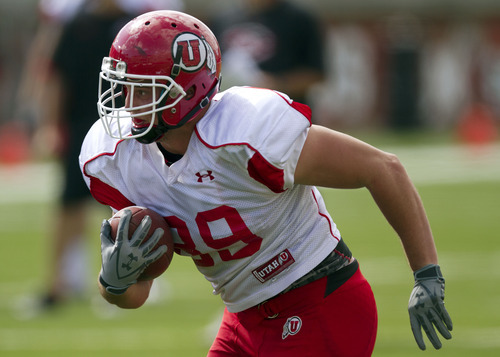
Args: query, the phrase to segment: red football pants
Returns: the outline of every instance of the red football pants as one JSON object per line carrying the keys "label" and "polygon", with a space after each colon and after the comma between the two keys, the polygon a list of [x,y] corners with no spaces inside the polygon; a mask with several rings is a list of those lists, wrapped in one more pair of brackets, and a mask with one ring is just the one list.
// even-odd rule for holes
{"label": "red football pants", "polygon": [[369,284],[358,269],[352,277],[326,297],[324,297],[328,276],[271,299],[260,305],[238,313],[230,313],[226,308],[218,334],[209,352],[207,357],[229,356],[312,357],[360,357],[370,356],[374,347],[377,329],[377,312],[374,296]]}

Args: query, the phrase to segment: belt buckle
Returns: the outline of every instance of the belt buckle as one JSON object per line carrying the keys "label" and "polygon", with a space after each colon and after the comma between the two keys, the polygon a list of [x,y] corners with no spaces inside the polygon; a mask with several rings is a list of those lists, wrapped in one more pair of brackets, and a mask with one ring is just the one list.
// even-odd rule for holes
{"label": "belt buckle", "polygon": [[272,315],[270,315],[266,308],[264,308],[260,309],[270,300],[267,300],[263,302],[258,304],[257,307],[259,311],[268,316],[264,317],[267,319],[274,319],[278,317],[279,315],[279,313],[276,313]]}

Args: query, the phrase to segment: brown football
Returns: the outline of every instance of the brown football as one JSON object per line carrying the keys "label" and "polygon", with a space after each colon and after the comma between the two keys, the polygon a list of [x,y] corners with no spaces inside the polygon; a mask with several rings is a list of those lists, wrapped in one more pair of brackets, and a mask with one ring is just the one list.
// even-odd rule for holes
{"label": "brown football", "polygon": [[142,220],[147,215],[150,217],[152,222],[149,231],[142,244],[148,240],[157,228],[161,228],[164,230],[164,234],[157,244],[154,249],[162,245],[166,245],[168,249],[160,258],[147,267],[137,280],[151,280],[161,275],[169,266],[173,257],[174,250],[173,245],[173,239],[168,225],[164,218],[160,214],[153,210],[144,207],[136,206],[131,206],[123,209],[114,214],[109,220],[111,227],[111,236],[113,240],[116,238],[119,220],[120,220],[125,209],[128,209],[132,211],[132,216],[130,222],[128,234],[130,238]]}

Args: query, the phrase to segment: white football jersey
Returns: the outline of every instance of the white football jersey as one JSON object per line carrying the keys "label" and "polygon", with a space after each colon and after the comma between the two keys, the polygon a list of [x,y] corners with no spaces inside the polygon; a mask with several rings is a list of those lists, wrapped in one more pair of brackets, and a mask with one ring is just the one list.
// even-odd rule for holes
{"label": "white football jersey", "polygon": [[307,106],[291,101],[287,96],[271,90],[242,87],[235,87],[216,95],[206,115],[197,124],[186,152],[181,159],[168,166],[156,143],[145,145],[135,140],[117,140],[107,136],[100,121],[92,127],[83,144],[80,160],[83,176],[93,195],[98,201],[118,210],[131,205],[145,206],[160,213],[170,225],[177,253],[191,256],[199,271],[211,282],[215,294],[220,294],[229,311],[238,312],[253,306],[279,293],[322,261],[336,247],[341,235],[327,211],[321,195],[315,187],[294,184],[294,171],[310,126],[310,111]]}

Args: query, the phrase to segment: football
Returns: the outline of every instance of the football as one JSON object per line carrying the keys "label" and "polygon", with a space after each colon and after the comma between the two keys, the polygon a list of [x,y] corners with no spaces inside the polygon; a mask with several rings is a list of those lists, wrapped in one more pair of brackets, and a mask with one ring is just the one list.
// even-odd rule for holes
{"label": "football", "polygon": [[162,245],[166,245],[168,249],[160,258],[148,266],[137,280],[151,280],[161,275],[169,266],[173,257],[174,249],[172,236],[168,225],[164,218],[160,214],[153,210],[144,207],[136,206],[131,206],[123,209],[114,214],[109,220],[111,227],[111,236],[114,241],[116,237],[119,221],[121,218],[125,209],[128,209],[132,211],[132,216],[130,222],[128,236],[131,237],[142,220],[147,215],[150,217],[152,222],[149,231],[142,244],[148,240],[157,228],[161,228],[164,230],[164,234],[157,244],[154,249]]}

